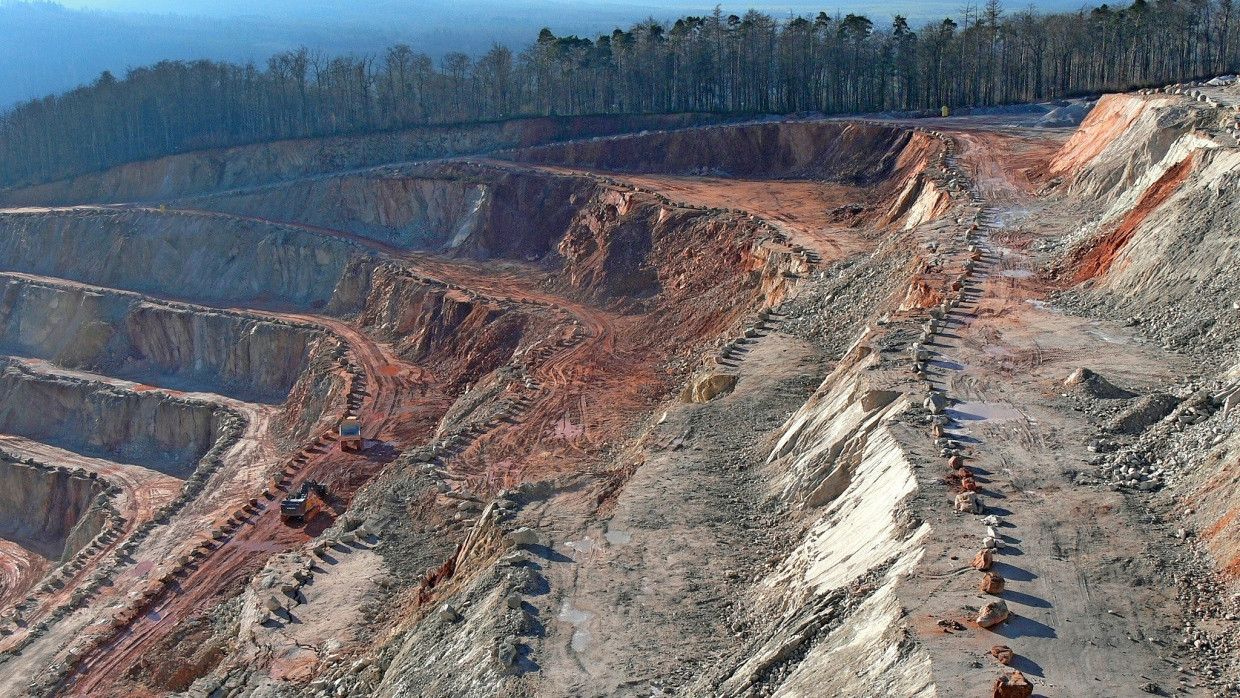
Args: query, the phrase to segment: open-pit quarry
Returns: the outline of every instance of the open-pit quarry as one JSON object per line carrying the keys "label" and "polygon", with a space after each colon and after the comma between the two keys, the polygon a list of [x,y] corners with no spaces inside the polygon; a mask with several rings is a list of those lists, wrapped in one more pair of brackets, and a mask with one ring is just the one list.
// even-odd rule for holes
{"label": "open-pit quarry", "polygon": [[[1239,694],[1240,354],[1239,92],[1183,84],[1100,98],[1079,126],[1042,126],[1032,108],[931,119],[774,119],[731,123],[687,117],[545,121],[369,138],[287,142],[181,155],[0,194],[0,689],[0,695],[234,698],[293,696],[1202,696]],[[281,501],[312,482],[324,490],[304,516],[282,517]],[[361,448],[344,447],[336,428],[349,416],[361,422]]]}

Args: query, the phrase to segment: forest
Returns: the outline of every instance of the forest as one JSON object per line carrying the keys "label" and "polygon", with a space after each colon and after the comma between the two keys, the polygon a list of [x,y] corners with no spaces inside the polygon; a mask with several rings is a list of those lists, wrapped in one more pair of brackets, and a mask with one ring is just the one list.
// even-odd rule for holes
{"label": "forest", "polygon": [[1240,60],[1240,33],[1232,0],[1145,0],[1066,13],[1005,10],[998,0],[969,6],[957,16],[915,28],[899,15],[887,27],[858,14],[775,17],[751,10],[740,17],[719,12],[662,22],[651,19],[595,38],[556,36],[546,28],[519,53],[498,44],[479,57],[450,52],[437,61],[400,44],[376,55],[331,55],[305,48],[278,54],[262,65],[209,61],[169,61],[130,70],[121,78],[105,71],[90,85],[21,104],[0,115],[0,187],[28,185],[167,154],[282,139],[380,131],[419,125],[497,120],[521,116],[691,112],[750,114],[817,112],[828,114],[919,110],[1039,101],[1181,81],[1235,71]]}

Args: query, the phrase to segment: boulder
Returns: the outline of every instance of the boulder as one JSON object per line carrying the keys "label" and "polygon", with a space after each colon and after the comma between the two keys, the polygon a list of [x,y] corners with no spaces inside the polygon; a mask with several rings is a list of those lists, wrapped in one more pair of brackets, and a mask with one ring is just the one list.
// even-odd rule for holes
{"label": "boulder", "polygon": [[1004,591],[1005,585],[1005,579],[996,572],[991,571],[986,573],[983,577],[980,587],[982,592],[991,595],[999,595]]}
{"label": "boulder", "polygon": [[505,605],[510,609],[519,609],[522,607],[523,601],[520,595],[515,593],[511,593],[505,599]]}
{"label": "boulder", "polygon": [[526,526],[513,531],[506,536],[506,539],[514,545],[523,546],[534,545],[538,543],[538,536],[536,532]]}
{"label": "boulder", "polygon": [[734,389],[738,379],[736,375],[713,373],[693,378],[681,393],[682,402],[691,403],[703,403],[708,402],[719,396],[730,392]]}
{"label": "boulder", "polygon": [[1107,430],[1114,433],[1131,434],[1139,434],[1152,424],[1156,423],[1172,412],[1181,401],[1177,398],[1167,393],[1155,393],[1136,400],[1131,406],[1121,412],[1106,425]]}
{"label": "boulder", "polygon": [[982,608],[976,620],[979,626],[983,628],[990,628],[1006,620],[1010,614],[1009,610],[1004,601],[1000,600],[996,600],[988,603]]}
{"label": "boulder", "polygon": [[1030,698],[1033,694],[1033,687],[1020,671],[1012,671],[995,680],[992,694],[992,698]]}
{"label": "boulder", "polygon": [[454,607],[448,604],[444,604],[438,611],[438,616],[440,620],[447,622],[454,622],[461,617]]}
{"label": "boulder", "polygon": [[997,661],[1004,665],[1009,665],[1014,658],[1014,653],[1011,648],[1005,645],[996,645],[991,648],[989,652]]}
{"label": "boulder", "polygon": [[981,512],[982,508],[981,503],[976,493],[972,491],[967,491],[957,494],[955,498],[954,509],[956,512],[973,514]]}
{"label": "boulder", "polygon": [[509,637],[499,642],[496,648],[496,658],[499,664],[505,669],[512,669],[516,663],[519,653],[519,643],[517,639],[513,637]]}
{"label": "boulder", "polygon": [[1064,382],[1064,386],[1071,389],[1078,389],[1092,397],[1107,399],[1121,399],[1132,398],[1134,394],[1117,387],[1100,375],[1087,368],[1082,367],[1073,372]]}
{"label": "boulder", "polygon": [[993,564],[994,555],[992,550],[988,549],[983,549],[978,552],[973,559],[971,566],[980,571],[986,571],[990,570]]}
{"label": "boulder", "polygon": [[518,566],[530,561],[530,557],[528,553],[524,551],[518,550],[505,554],[499,558],[499,563],[508,566]]}

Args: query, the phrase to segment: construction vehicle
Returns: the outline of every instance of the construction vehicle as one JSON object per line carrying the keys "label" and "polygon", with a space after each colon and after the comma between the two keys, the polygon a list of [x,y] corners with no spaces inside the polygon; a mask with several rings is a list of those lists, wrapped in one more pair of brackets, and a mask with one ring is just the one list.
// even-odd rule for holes
{"label": "construction vehicle", "polygon": [[362,450],[364,441],[361,434],[361,425],[360,421],[357,417],[351,416],[343,418],[338,426],[338,435],[342,451],[358,451]]}
{"label": "construction vehicle", "polygon": [[280,513],[283,520],[305,519],[311,516],[320,506],[324,505],[328,492],[326,485],[312,480],[306,480],[296,492],[291,493],[280,502]]}

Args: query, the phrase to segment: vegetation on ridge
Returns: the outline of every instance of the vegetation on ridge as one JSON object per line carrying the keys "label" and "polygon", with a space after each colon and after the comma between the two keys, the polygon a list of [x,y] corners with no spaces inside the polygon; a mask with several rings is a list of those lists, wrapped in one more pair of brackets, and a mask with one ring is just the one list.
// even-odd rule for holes
{"label": "vegetation on ridge", "polygon": [[735,113],[864,112],[1023,102],[1177,81],[1235,70],[1240,59],[1240,30],[1232,0],[1136,0],[1131,5],[1044,15],[1031,9],[1008,14],[993,0],[983,8],[915,30],[899,15],[888,29],[859,14],[776,19],[764,14],[688,16],[669,24],[651,20],[597,38],[557,37],[546,29],[519,55],[500,45],[475,60],[462,53],[449,53],[438,64],[405,46],[394,46],[381,56],[327,56],[305,48],[273,56],[264,67],[208,61],[166,62],[132,70],[121,80],[106,72],[92,85],[22,104],[0,117],[0,187],[41,182],[176,152],[290,138],[366,132],[427,124],[491,120],[522,116],[702,111]]}

